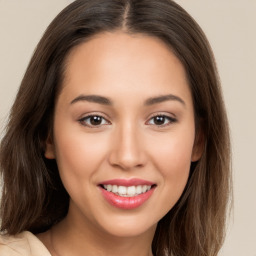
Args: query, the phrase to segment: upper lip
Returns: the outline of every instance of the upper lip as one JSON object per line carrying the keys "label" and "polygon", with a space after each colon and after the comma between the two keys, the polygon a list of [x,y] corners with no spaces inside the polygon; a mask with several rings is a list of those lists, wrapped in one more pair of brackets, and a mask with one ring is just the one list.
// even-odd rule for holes
{"label": "upper lip", "polygon": [[133,179],[113,179],[104,181],[98,184],[101,185],[110,185],[127,186],[133,186],[146,185],[151,186],[156,184],[154,183],[146,180],[135,178],[131,178]]}

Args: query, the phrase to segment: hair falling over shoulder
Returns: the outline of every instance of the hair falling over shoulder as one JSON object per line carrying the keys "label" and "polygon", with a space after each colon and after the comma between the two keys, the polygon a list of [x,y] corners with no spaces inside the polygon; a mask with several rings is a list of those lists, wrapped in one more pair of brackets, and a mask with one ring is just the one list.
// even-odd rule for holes
{"label": "hair falling over shoulder", "polygon": [[216,256],[222,245],[225,235],[226,214],[230,204],[231,192],[231,174],[229,128],[219,80],[214,58],[209,44],[204,34],[199,26],[188,13],[172,0],[77,0],[64,9],[51,23],[40,41],[28,66],[15,101],[12,108],[5,134],[1,142],[0,153],[0,168],[3,179],[3,188],[0,214],[1,222],[1,230],[11,234],[16,234],[25,230],[37,233],[47,230],[66,216],[69,203],[69,197],[63,186],[58,173],[58,168],[55,160],[49,160],[44,157],[45,142],[52,130],[55,101],[61,89],[61,85],[65,72],[65,62],[70,51],[75,47],[100,32],[119,30],[132,34],[141,33],[161,39],[180,60],[185,69],[193,100],[197,132],[202,134],[204,141],[204,151],[200,161],[191,164],[190,175],[187,185],[180,199],[164,218],[159,221],[152,245],[154,255],[161,256]]}

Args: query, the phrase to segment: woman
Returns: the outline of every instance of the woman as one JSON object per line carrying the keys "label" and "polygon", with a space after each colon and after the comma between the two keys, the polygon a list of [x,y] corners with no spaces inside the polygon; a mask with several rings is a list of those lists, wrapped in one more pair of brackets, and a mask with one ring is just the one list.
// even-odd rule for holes
{"label": "woman", "polygon": [[4,233],[0,241],[0,255],[51,255],[56,256],[75,255],[151,255],[160,256],[169,255],[212,256],[217,254],[223,242],[225,230],[225,219],[230,190],[230,157],[228,125],[216,68],[209,44],[199,26],[179,5],[169,0],[122,0],[79,0],[72,3],[60,13],[50,25],[39,43],[26,72],[11,112],[6,134],[1,143],[0,160],[4,183],[1,207],[1,229]]}

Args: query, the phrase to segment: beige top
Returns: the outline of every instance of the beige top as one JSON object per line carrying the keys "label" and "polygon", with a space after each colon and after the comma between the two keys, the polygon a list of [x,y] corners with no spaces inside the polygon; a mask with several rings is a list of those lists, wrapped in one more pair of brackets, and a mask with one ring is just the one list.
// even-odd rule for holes
{"label": "beige top", "polygon": [[1,235],[0,238],[0,255],[3,256],[51,256],[51,255],[44,245],[35,235],[30,232],[26,231],[14,236]]}

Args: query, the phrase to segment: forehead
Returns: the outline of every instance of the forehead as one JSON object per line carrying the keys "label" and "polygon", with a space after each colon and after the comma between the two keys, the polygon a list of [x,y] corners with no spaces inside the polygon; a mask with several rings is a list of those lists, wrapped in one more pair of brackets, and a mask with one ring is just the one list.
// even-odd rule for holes
{"label": "forehead", "polygon": [[191,97],[185,71],[180,61],[166,44],[157,38],[141,34],[129,34],[117,31],[112,33],[108,32],[99,34],[87,41],[81,44],[72,50],[67,59],[65,77],[63,87],[70,94],[80,94],[81,90],[85,90],[89,93],[97,93],[109,94],[111,90],[112,95],[116,93],[128,93],[132,90],[134,94],[144,91],[145,96],[152,94],[166,94],[173,93],[179,94],[182,92],[183,96],[189,98]]}

